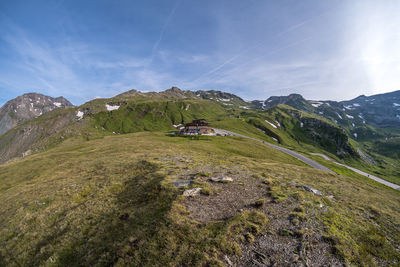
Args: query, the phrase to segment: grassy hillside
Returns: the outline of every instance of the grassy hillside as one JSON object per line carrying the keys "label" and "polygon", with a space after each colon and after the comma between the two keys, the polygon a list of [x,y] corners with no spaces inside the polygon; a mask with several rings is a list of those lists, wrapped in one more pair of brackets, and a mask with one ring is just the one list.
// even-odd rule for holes
{"label": "grassy hillside", "polygon": [[[400,170],[396,160],[396,143],[398,132],[378,129],[368,125],[354,127],[349,124],[342,129],[337,126],[334,122],[317,115],[300,111],[286,105],[280,105],[267,110],[250,110],[251,105],[233,95],[215,91],[199,91],[197,95],[191,92],[173,88],[159,93],[143,93],[133,90],[109,99],[97,99],[90,101],[79,107],[65,110],[55,110],[21,125],[0,137],[0,163],[16,157],[22,157],[27,154],[39,152],[54,146],[73,136],[83,136],[87,139],[93,139],[112,134],[122,134],[145,131],[168,131],[177,130],[172,126],[189,122],[194,119],[205,118],[212,126],[234,131],[239,133],[282,145],[300,152],[313,152],[324,153],[338,160],[343,160],[348,164],[375,174],[396,183],[400,183],[399,176]],[[359,158],[359,149],[373,161],[363,157]],[[107,110],[107,106],[114,106],[119,108],[111,111]],[[84,114],[82,120],[76,116],[78,111]],[[358,134],[357,139],[352,135]],[[382,138],[386,136],[388,140]]]}
{"label": "grassy hillside", "polygon": [[[168,136],[163,133],[141,133],[108,136],[88,141],[81,137],[69,139],[47,151],[29,156],[21,160],[0,165],[0,265],[15,266],[182,266],[223,266],[229,263],[248,266],[254,261],[280,265],[307,263],[311,265],[347,264],[367,266],[398,264],[400,259],[399,251],[400,231],[399,192],[361,178],[336,175],[312,169],[291,157],[257,142],[234,137],[211,137],[195,139]],[[192,197],[181,196],[184,189],[177,189],[170,183],[190,179],[195,182],[188,187],[202,187],[202,194]],[[234,178],[232,183],[213,183],[208,178],[227,176]],[[323,196],[316,195],[303,189],[304,184],[322,191]]]}
{"label": "grassy hillside", "polygon": [[102,111],[94,115],[95,125],[103,128],[109,131],[119,133],[127,133],[143,131],[151,131],[174,130],[173,125],[188,123],[195,119],[203,118],[212,121],[223,118],[227,116],[227,111],[218,105],[209,101],[197,100],[158,101],[152,102],[148,101],[144,102],[130,102],[121,105],[119,109],[111,112],[106,111]]}

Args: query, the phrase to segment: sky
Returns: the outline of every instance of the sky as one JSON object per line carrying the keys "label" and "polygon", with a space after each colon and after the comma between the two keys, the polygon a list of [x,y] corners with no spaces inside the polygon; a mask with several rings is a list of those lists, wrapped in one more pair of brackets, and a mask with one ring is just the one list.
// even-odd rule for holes
{"label": "sky", "polygon": [[42,1],[0,0],[0,105],[17,96],[29,92],[36,92],[52,96],[64,96],[74,104],[78,105],[97,97],[110,97],[131,89],[143,91],[160,91],[175,86],[187,90],[220,90],[233,93],[247,100],[266,99],[271,96],[299,93],[308,99],[323,100],[347,100],[362,94],[368,95],[400,90],[400,1],[338,0],[333,1],[307,0],[278,1],[266,0],[134,0],[78,0],[54,0]]}

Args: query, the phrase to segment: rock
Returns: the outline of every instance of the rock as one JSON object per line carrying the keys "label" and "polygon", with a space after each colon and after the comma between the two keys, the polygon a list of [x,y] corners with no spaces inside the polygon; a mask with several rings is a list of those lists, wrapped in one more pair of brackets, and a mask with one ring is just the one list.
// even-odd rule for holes
{"label": "rock", "polygon": [[122,214],[119,218],[121,220],[127,220],[129,218],[129,214],[127,213]]}
{"label": "rock", "polygon": [[225,254],[224,258],[227,264],[227,266],[233,266],[233,265],[228,256],[226,255]]}
{"label": "rock", "polygon": [[226,176],[222,177],[213,177],[209,179],[213,182],[217,182],[226,183],[233,182],[233,178]]}
{"label": "rock", "polygon": [[183,192],[183,196],[192,197],[199,195],[202,189],[202,188],[195,187],[197,188],[188,189]]}
{"label": "rock", "polygon": [[191,185],[194,182],[190,180],[185,180],[187,181],[180,181],[171,183],[178,188],[183,188],[183,187]]}
{"label": "rock", "polygon": [[47,204],[44,202],[40,202],[36,200],[35,199],[34,203],[40,206],[43,205]]}
{"label": "rock", "polygon": [[31,153],[32,155],[32,151],[30,149],[25,152],[23,152],[22,157],[25,157],[30,155]]}
{"label": "rock", "polygon": [[314,193],[316,195],[323,196],[323,193],[320,191],[314,188],[304,185],[295,186],[298,188],[302,188],[306,190],[307,191]]}

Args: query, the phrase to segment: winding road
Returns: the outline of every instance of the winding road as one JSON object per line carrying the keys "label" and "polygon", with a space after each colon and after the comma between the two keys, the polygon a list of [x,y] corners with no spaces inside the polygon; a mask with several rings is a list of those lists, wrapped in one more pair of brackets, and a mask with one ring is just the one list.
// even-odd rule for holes
{"label": "winding road", "polygon": [[395,189],[400,190],[400,186],[396,184],[392,183],[378,177],[362,171],[350,166],[337,162],[333,160],[327,156],[323,154],[317,153],[311,153],[309,154],[320,156],[324,158],[326,160],[333,162],[333,163],[347,168],[359,174],[376,181],[390,187]]}
{"label": "winding road", "polygon": [[[330,172],[335,174],[335,172],[315,161],[298,153],[293,151],[267,142],[259,139],[247,136],[229,131],[221,129],[213,128],[214,132],[217,134],[225,136],[237,136],[249,139],[260,142],[281,151],[294,157],[312,167],[321,170]],[[400,191],[400,186],[389,182],[385,180],[375,176],[349,166],[334,161],[325,155],[318,153],[309,153],[311,154],[320,156],[327,160],[328,160],[336,164],[347,168],[357,173],[366,177],[374,180],[389,187],[393,188]]]}

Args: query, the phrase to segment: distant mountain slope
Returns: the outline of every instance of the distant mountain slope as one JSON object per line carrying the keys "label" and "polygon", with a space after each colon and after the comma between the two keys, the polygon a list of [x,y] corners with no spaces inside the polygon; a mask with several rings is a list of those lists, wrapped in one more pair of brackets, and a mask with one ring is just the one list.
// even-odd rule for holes
{"label": "distant mountain slope", "polygon": [[81,132],[74,131],[73,127],[69,127],[67,131],[66,130],[67,126],[72,126],[71,123],[77,118],[73,109],[56,109],[43,114],[42,116],[25,121],[0,136],[0,163],[3,163],[13,158],[20,157],[24,157],[34,152],[37,152],[49,147],[62,141],[68,133],[69,136],[79,135]]}
{"label": "distant mountain slope", "polygon": [[355,117],[362,119],[373,126],[387,128],[400,128],[400,90],[394,92],[376,95],[368,96],[363,95],[349,101],[344,101],[340,102],[343,106],[342,110],[346,112]]}
{"label": "distant mountain slope", "polygon": [[253,101],[254,104],[258,103],[258,108],[268,109],[279,104],[285,104],[300,110],[314,113],[330,119],[340,125],[353,127],[362,126],[365,124],[369,124],[375,127],[386,128],[400,128],[400,90],[394,92],[369,96],[362,95],[354,99],[346,101],[322,101],[306,100],[301,95],[293,94],[286,96],[273,96],[264,101]]}
{"label": "distant mountain slope", "polygon": [[312,105],[305,99],[299,94],[291,94],[287,96],[272,96],[267,99],[268,100],[262,101],[258,101],[256,100],[252,102],[252,103],[256,105],[260,108],[267,109],[271,108],[280,104],[284,104],[295,108],[301,110],[309,112],[313,112],[314,111]]}
{"label": "distant mountain slope", "polygon": [[195,93],[191,91],[186,91],[182,90],[177,87],[172,87],[172,88],[159,92],[142,92],[134,89],[120,94],[114,97],[115,98],[131,98],[133,97],[137,99],[143,98],[147,98],[168,99],[177,99],[192,98],[196,98]]}
{"label": "distant mountain slope", "polygon": [[202,99],[211,100],[217,102],[222,105],[226,107],[237,107],[247,109],[254,107],[254,105],[233,94],[220,91],[212,90],[206,91],[200,90],[195,92],[196,96],[202,98]]}
{"label": "distant mountain slope", "polygon": [[74,107],[68,100],[63,97],[59,97],[55,98],[48,96],[40,94],[34,93],[29,93],[20,96],[7,102],[7,103],[0,108],[0,135],[6,132],[17,125],[23,121],[31,119],[39,116],[45,113],[53,110],[57,108],[66,107]]}

